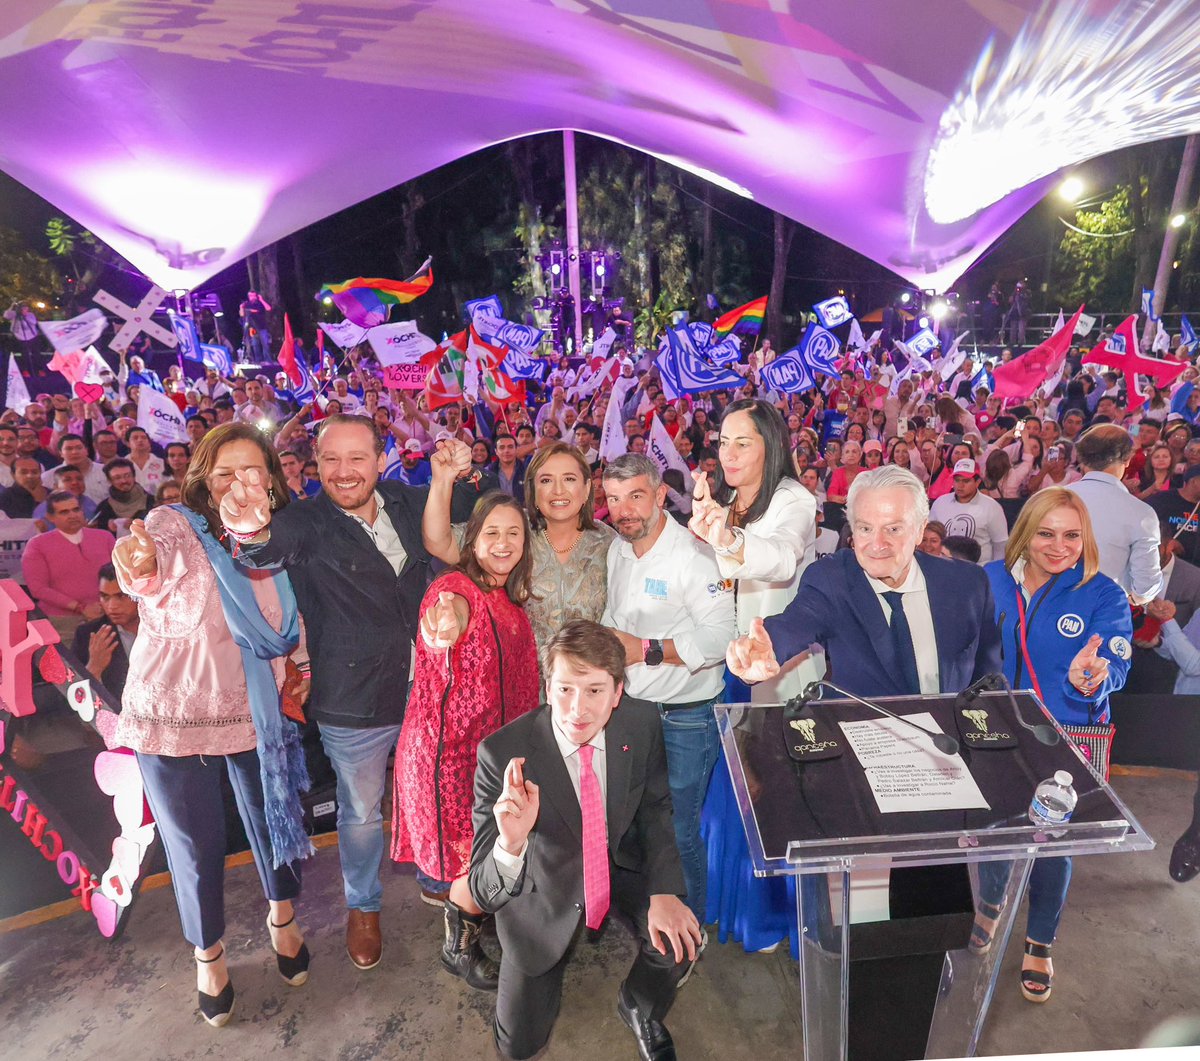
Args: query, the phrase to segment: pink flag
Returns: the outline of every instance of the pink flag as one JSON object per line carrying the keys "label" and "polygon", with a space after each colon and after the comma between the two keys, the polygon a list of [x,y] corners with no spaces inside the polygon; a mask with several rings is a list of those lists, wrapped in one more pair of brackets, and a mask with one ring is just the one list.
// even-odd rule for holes
{"label": "pink flag", "polygon": [[1048,339],[1032,350],[994,369],[995,395],[1002,398],[1026,399],[1048,380],[1058,373],[1067,355],[1076,325],[1084,308],[1082,304],[1071,319]]}

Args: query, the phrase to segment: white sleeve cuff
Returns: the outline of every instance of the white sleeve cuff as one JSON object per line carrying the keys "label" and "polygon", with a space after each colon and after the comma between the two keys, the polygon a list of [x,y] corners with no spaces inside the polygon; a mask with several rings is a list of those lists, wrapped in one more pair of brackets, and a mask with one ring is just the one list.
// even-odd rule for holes
{"label": "white sleeve cuff", "polygon": [[504,850],[498,837],[494,844],[492,853],[494,861],[507,891],[511,892],[523,872],[525,856],[528,845],[528,840],[523,844],[521,850],[515,856]]}

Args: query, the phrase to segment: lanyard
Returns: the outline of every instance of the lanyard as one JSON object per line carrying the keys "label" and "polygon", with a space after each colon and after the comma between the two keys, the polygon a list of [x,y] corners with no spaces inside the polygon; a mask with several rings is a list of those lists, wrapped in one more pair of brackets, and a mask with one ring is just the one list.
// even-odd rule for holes
{"label": "lanyard", "polygon": [[1045,702],[1035,670],[1032,663],[1027,645],[1027,628],[1024,596],[1021,585],[1017,585],[1017,601],[1019,642],[1025,665],[1027,669],[1035,691],[1040,699]]}

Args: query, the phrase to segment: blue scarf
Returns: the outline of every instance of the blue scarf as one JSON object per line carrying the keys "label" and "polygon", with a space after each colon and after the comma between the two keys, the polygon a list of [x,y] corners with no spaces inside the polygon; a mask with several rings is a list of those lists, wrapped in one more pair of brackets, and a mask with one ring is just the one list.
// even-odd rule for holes
{"label": "blue scarf", "polygon": [[187,519],[203,546],[217,579],[225,619],[241,653],[257,746],[265,805],[265,812],[275,868],[310,855],[314,850],[304,827],[299,793],[309,790],[310,782],[296,725],[284,717],[270,660],[288,654],[299,642],[299,619],[295,597],[287,574],[281,571],[272,575],[283,612],[283,631],[276,632],[262,615],[249,578],[243,569],[211,534],[206,518],[182,505],[169,506]]}

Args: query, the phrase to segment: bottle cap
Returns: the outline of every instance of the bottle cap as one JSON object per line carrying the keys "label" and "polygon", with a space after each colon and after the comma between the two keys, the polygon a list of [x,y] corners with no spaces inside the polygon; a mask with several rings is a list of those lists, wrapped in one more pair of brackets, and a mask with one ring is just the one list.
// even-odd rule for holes
{"label": "bottle cap", "polygon": [[1057,770],[1054,776],[1055,781],[1062,787],[1067,787],[1071,785],[1073,780],[1072,775],[1068,772],[1064,770]]}

